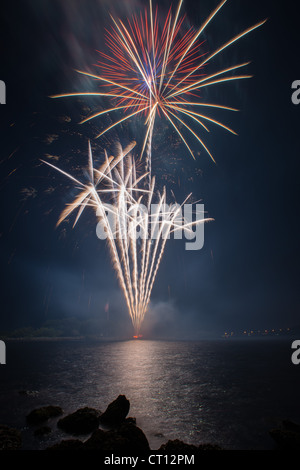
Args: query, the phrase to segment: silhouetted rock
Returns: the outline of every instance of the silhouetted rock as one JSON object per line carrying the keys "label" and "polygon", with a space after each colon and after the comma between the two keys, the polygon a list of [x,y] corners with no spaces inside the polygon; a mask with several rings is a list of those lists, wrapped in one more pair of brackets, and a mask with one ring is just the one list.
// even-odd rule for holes
{"label": "silhouetted rock", "polygon": [[126,422],[115,430],[105,431],[101,429],[97,429],[85,443],[84,448],[88,450],[98,450],[104,452],[110,452],[118,454],[126,453],[126,455],[130,454],[143,453],[150,451],[149,443],[143,431],[134,424],[129,422]]}
{"label": "silhouetted rock", "polygon": [[129,400],[123,395],[119,395],[116,400],[109,404],[105,412],[101,415],[100,420],[101,424],[112,426],[120,424],[124,421],[129,411],[130,407]]}
{"label": "silhouetted rock", "polygon": [[300,426],[297,424],[289,420],[282,420],[280,429],[274,429],[269,432],[270,435],[274,440],[276,444],[276,449],[281,450],[300,450]]}
{"label": "silhouetted rock", "polygon": [[[44,450],[94,450],[109,454],[122,455],[148,455],[151,450],[147,438],[142,429],[136,426],[136,418],[127,416],[131,405],[125,395],[119,395],[116,400],[108,405],[106,410],[102,415],[99,410],[88,407],[81,408],[74,412],[61,418],[57,422],[57,427],[64,431],[73,435],[90,435],[86,441],[77,439],[64,439]],[[213,450],[223,450],[218,446],[210,444],[192,445],[177,439],[169,441],[153,452],[168,455],[199,455],[202,451]],[[29,424],[40,425],[33,434],[38,437],[43,437],[51,432],[51,427],[41,424],[46,420],[62,415],[64,411],[58,406],[46,406],[32,410],[26,417]],[[269,432],[281,448],[292,449],[300,449],[300,426],[287,420],[282,423],[284,429]],[[15,429],[0,425],[0,450],[19,449],[21,445],[21,433]],[[156,437],[164,437],[159,432]],[[100,423],[105,429],[99,428]]]}
{"label": "silhouetted rock", "polygon": [[34,431],[34,435],[37,437],[42,437],[51,433],[51,428],[48,426],[43,426],[38,428]]}
{"label": "silhouetted rock", "polygon": [[63,414],[63,411],[61,407],[57,406],[46,406],[36,409],[35,409],[28,414],[26,418],[28,423],[32,425],[37,425],[42,423],[46,421],[50,418],[59,416]]}
{"label": "silhouetted rock", "polygon": [[63,440],[60,442],[51,446],[46,449],[47,451],[50,450],[50,451],[55,450],[63,451],[68,450],[70,451],[83,450],[83,442],[79,441],[81,440],[74,439],[70,439],[68,440]]}
{"label": "silhouetted rock", "polygon": [[157,450],[163,454],[170,455],[196,455],[203,451],[213,451],[222,450],[220,446],[209,444],[202,444],[198,446],[192,445],[193,444],[188,444],[180,440],[176,439],[177,440],[170,440],[165,444],[164,444]]}
{"label": "silhouetted rock", "polygon": [[300,434],[300,425],[293,422],[289,420],[283,420],[282,423],[282,425],[285,430],[293,432],[298,433]]}
{"label": "silhouetted rock", "polygon": [[64,431],[71,434],[87,434],[92,432],[99,427],[99,420],[101,412],[93,408],[88,407],[84,407],[62,418],[58,421],[57,426]]}
{"label": "silhouetted rock", "polygon": [[136,418],[134,417],[130,417],[126,418],[124,422],[126,423],[130,423],[136,425]]}
{"label": "silhouetted rock", "polygon": [[183,441],[177,439],[175,440],[170,440],[166,443],[161,445],[160,449],[159,447],[159,452],[163,454],[167,454],[171,455],[172,454],[176,455],[179,454],[184,455],[195,454],[198,450],[197,446],[192,445],[184,443]]}
{"label": "silhouetted rock", "polygon": [[150,449],[148,441],[143,431],[138,427],[134,424],[130,422],[126,422],[118,428],[116,432],[124,438],[128,440],[128,451],[132,452],[143,453],[148,452]]}
{"label": "silhouetted rock", "polygon": [[17,429],[11,428],[5,425],[0,425],[0,450],[18,450],[21,446],[22,443],[21,434]]}
{"label": "silhouetted rock", "polygon": [[121,454],[127,451],[128,440],[125,438],[119,435],[114,431],[104,431],[98,428],[84,444],[84,450],[97,450],[103,452],[113,453],[117,454]]}
{"label": "silhouetted rock", "polygon": [[274,440],[277,446],[278,451],[279,450],[300,450],[300,433],[281,429],[275,429],[270,431],[270,435]]}

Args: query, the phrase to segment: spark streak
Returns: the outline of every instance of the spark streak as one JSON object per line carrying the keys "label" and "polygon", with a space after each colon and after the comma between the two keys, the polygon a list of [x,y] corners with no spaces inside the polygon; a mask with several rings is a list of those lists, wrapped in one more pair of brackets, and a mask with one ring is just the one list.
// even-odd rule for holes
{"label": "spark streak", "polygon": [[[80,191],[73,201],[63,211],[57,223],[58,226],[75,211],[78,211],[73,226],[74,228],[86,207],[91,207],[96,214],[102,233],[105,232],[110,251],[112,263],[123,291],[136,336],[140,334],[141,326],[149,306],[150,297],[167,242],[171,234],[179,230],[193,233],[193,227],[198,224],[213,220],[200,218],[192,222],[185,219],[182,209],[183,205],[189,200],[191,195],[187,197],[181,205],[175,203],[171,206],[167,205],[166,187],[160,192],[155,190],[155,177],[152,178],[150,189],[145,189],[144,180],[149,174],[137,175],[135,161],[131,153],[136,143],[132,143],[124,150],[119,146],[118,157],[108,157],[105,151],[105,160],[99,168],[94,167],[92,151],[89,143],[88,183],[84,183],[75,178],[70,174],[48,162],[43,161],[48,165],[73,181]],[[142,211],[141,207],[149,208],[155,203],[156,211]]]}
{"label": "spark streak", "polygon": [[98,134],[97,138],[129,119],[141,114],[145,116],[146,130],[142,147],[141,156],[146,152],[146,170],[149,174],[149,186],[151,182],[151,164],[152,142],[157,115],[165,117],[175,130],[189,152],[194,157],[191,148],[179,127],[173,121],[174,117],[194,136],[213,161],[213,156],[199,135],[199,131],[193,129],[184,122],[184,117],[189,117],[198,125],[207,129],[203,124],[202,119],[210,121],[235,134],[230,128],[213,119],[209,116],[199,115],[187,108],[195,106],[205,106],[209,108],[234,111],[233,108],[219,104],[206,104],[198,93],[203,88],[237,80],[251,78],[251,75],[231,75],[239,68],[247,66],[249,62],[237,65],[205,75],[204,66],[209,63],[219,54],[265,23],[266,20],[257,23],[238,34],[210,53],[204,54],[200,40],[209,25],[227,2],[227,0],[221,0],[196,32],[192,27],[183,27],[184,19],[181,15],[183,0],[179,2],[174,16],[170,7],[164,22],[160,24],[157,7],[153,8],[152,0],[149,0],[149,9],[139,15],[135,14],[127,23],[112,17],[113,27],[105,32],[109,54],[100,51],[101,60],[97,66],[101,69],[100,76],[83,71],[78,72],[99,82],[100,86],[109,88],[98,93],[73,93],[57,95],[53,97],[82,96],[91,95],[115,99],[115,105],[105,111],[95,113],[81,121],[84,123],[101,116],[106,112],[124,111],[125,117],[116,121]]}

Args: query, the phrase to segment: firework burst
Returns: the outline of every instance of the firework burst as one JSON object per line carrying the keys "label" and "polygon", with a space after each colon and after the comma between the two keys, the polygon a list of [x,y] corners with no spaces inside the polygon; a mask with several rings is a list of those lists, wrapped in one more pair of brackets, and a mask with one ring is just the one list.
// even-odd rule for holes
{"label": "firework burst", "polygon": [[99,168],[94,167],[92,151],[89,144],[88,183],[82,182],[68,173],[48,162],[44,162],[70,179],[76,184],[80,191],[73,201],[63,211],[57,223],[58,226],[75,211],[77,212],[73,227],[76,225],[85,208],[91,207],[97,215],[99,234],[104,234],[109,246],[113,266],[124,294],[136,337],[138,337],[144,317],[148,309],[152,290],[163,255],[167,241],[172,233],[179,231],[192,234],[194,226],[213,219],[196,218],[195,222],[186,219],[182,210],[183,205],[191,198],[190,194],[180,205],[175,202],[171,205],[167,205],[166,190],[165,186],[161,193],[155,190],[155,177],[152,178],[150,189],[145,189],[144,180],[148,173],[137,175],[135,161],[130,153],[136,144],[132,143],[124,151],[120,146],[117,157],[109,157],[105,151],[105,160]]}
{"label": "firework burst", "polygon": [[[157,115],[164,117],[176,132],[193,158],[195,158],[184,133],[191,134],[214,161],[212,154],[199,134],[199,128],[209,133],[208,125],[214,124],[236,135],[234,130],[206,114],[204,109],[213,108],[236,111],[237,109],[219,104],[209,103],[201,99],[200,91],[207,87],[236,80],[251,78],[251,75],[234,73],[250,64],[248,62],[237,64],[208,74],[204,73],[205,66],[220,53],[254,30],[262,25],[265,21],[260,22],[236,35],[211,53],[203,54],[201,38],[208,25],[223,7],[227,0],[222,0],[196,32],[193,28],[183,28],[184,18],[181,14],[183,0],[180,0],[174,13],[171,7],[162,25],[157,8],[153,9],[152,0],[149,0],[149,9],[139,15],[135,15],[125,23],[112,17],[113,27],[105,32],[109,54],[100,51],[101,59],[98,65],[101,74],[94,74],[83,71],[77,71],[98,81],[103,90],[93,93],[75,93],[55,95],[57,97],[93,95],[107,97],[114,100],[114,106],[86,117],[82,122],[83,123],[107,113],[123,110],[125,115],[96,136],[99,137],[132,117],[140,115],[144,116],[146,128],[141,155],[146,151],[146,168],[151,182],[151,153],[153,132]],[[203,108],[203,112],[199,112],[199,108]]]}

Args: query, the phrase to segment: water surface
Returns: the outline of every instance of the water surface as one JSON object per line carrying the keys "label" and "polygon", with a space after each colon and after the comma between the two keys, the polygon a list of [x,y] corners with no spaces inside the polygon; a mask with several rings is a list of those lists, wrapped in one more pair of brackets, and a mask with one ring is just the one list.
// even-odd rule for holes
{"label": "water surface", "polygon": [[[104,411],[107,405],[120,394],[125,394],[131,403],[130,416],[137,417],[137,425],[144,430],[153,450],[169,439],[180,439],[193,444],[210,442],[229,449],[266,449],[274,447],[268,431],[279,424],[281,419],[289,419],[300,422],[299,398],[300,384],[300,368],[291,363],[291,340],[256,340],[252,339],[236,341],[228,340],[191,342],[177,341],[133,341],[111,342],[49,341],[7,342],[7,364],[0,367],[0,422],[23,429],[24,448],[43,448],[65,436],[56,430],[55,422],[50,422],[54,430],[51,436],[41,440],[33,437],[33,430],[27,427],[25,417],[33,408],[47,404],[60,405],[67,414],[83,406],[90,406]],[[27,396],[20,394],[20,390],[38,391],[37,396]]]}

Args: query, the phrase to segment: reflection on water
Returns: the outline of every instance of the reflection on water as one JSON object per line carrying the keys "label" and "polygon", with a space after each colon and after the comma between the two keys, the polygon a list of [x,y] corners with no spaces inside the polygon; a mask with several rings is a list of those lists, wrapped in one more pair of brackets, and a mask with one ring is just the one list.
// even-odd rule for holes
{"label": "reflection on water", "polygon": [[[281,419],[300,420],[297,400],[300,383],[300,373],[290,361],[290,341],[248,341],[182,342],[148,341],[133,341],[98,343],[70,342],[8,342],[7,347],[7,365],[0,369],[1,388],[0,405],[0,422],[21,427],[26,426],[24,417],[34,407],[50,404],[62,406],[65,412],[71,412],[82,406],[90,406],[104,411],[107,405],[120,394],[126,395],[131,404],[130,415],[137,417],[137,423],[144,431],[153,449],[158,448],[163,441],[177,438],[195,444],[206,442],[216,443],[227,448],[267,448],[273,446],[267,432]],[[31,397],[20,395],[19,390],[38,390],[38,396]],[[29,433],[24,442],[30,447],[32,443]]]}

